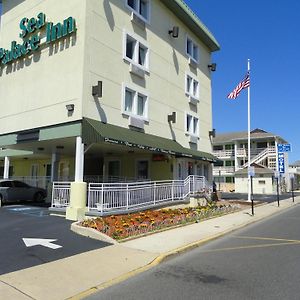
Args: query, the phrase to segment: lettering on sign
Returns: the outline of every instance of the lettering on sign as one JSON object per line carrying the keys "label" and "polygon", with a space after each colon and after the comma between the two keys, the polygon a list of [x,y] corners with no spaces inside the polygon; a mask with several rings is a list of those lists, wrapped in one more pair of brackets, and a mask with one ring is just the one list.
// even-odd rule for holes
{"label": "lettering on sign", "polygon": [[75,19],[72,17],[67,18],[61,23],[54,24],[51,22],[46,22],[46,15],[43,13],[39,13],[36,18],[29,19],[25,17],[20,22],[19,26],[21,30],[19,37],[24,40],[20,43],[15,42],[17,41],[12,41],[9,49],[0,48],[0,60],[2,65],[5,65],[23,57],[39,49],[41,44],[41,32],[45,27],[46,35],[46,44],[53,43],[61,38],[66,37],[76,31],[76,26]]}

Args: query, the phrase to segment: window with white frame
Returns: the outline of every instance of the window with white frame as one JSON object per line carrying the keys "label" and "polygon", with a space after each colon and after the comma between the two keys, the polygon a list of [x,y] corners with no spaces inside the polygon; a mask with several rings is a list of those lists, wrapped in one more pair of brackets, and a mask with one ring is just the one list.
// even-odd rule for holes
{"label": "window with white frame", "polygon": [[146,46],[141,42],[136,39],[130,35],[126,33],[125,36],[125,40],[124,59],[125,59],[134,64],[143,67],[144,69],[148,69],[149,54],[149,50],[147,46]]}
{"label": "window with white frame", "polygon": [[199,119],[196,117],[189,114],[186,114],[186,131],[189,135],[194,136],[198,136],[199,134]]}
{"label": "window with white frame", "polygon": [[187,74],[186,75],[186,91],[185,91],[187,95],[192,97],[196,99],[199,99],[199,82],[194,78]]}
{"label": "window with white frame", "polygon": [[144,94],[134,90],[126,86],[125,85],[124,92],[123,109],[123,113],[132,116],[136,116],[145,119],[147,119],[148,115],[148,96]]}
{"label": "window with white frame", "polygon": [[198,63],[199,61],[199,48],[197,44],[190,38],[187,35],[186,42],[186,51],[187,55],[191,58],[196,62]]}
{"label": "window with white frame", "polygon": [[143,19],[147,21],[149,21],[150,17],[150,0],[126,0],[127,4],[128,7],[132,10],[133,10],[136,15]]}

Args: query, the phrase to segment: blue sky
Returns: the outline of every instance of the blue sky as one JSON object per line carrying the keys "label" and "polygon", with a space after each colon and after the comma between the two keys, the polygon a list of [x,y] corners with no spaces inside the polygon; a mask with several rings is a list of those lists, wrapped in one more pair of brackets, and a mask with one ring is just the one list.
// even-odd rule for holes
{"label": "blue sky", "polygon": [[255,0],[247,1],[231,0],[227,1],[213,0],[186,0],[186,2],[215,36],[221,46],[221,51],[213,53],[213,61],[217,63],[217,71],[212,73],[213,103],[213,124],[217,132],[240,131],[247,130],[247,91],[243,90],[239,97],[235,100],[227,100],[227,95],[243,78],[247,69],[247,59],[251,59],[251,129],[260,128],[279,135],[292,144],[292,152],[289,159],[290,162],[300,159],[300,137],[299,133],[300,111],[300,78],[299,74],[300,66],[299,52],[300,48],[300,0],[294,0],[283,1],[279,0]]}

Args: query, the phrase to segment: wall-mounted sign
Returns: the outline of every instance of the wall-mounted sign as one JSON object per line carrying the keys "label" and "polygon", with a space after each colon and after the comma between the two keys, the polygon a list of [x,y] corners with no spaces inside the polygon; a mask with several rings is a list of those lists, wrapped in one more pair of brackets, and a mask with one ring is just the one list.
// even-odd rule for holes
{"label": "wall-mounted sign", "polygon": [[22,32],[18,35],[24,40],[20,43],[15,42],[17,41],[12,41],[10,49],[0,48],[0,60],[2,65],[5,65],[25,56],[39,49],[41,42],[41,33],[44,28],[45,30],[46,43],[48,44],[56,41],[71,34],[76,31],[76,26],[75,19],[72,17],[67,18],[61,23],[54,24],[46,21],[46,15],[43,13],[39,13],[36,18],[27,19],[26,17],[21,20],[19,26]]}

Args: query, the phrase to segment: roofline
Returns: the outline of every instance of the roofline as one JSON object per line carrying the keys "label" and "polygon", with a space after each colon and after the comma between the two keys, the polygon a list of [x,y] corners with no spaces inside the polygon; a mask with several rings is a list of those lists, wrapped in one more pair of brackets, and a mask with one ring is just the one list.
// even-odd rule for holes
{"label": "roofline", "polygon": [[[246,136],[244,137],[240,137],[231,139],[227,139],[223,141],[217,142],[216,143],[213,139],[213,144],[222,144],[230,142],[239,141],[247,141],[248,137]],[[251,139],[254,140],[262,139],[273,138],[277,138],[283,141],[284,143],[288,143],[287,141],[280,136],[278,135],[273,135],[257,137],[254,137],[250,135]],[[220,134],[219,136],[221,136]]]}
{"label": "roofline", "polygon": [[[182,19],[195,34],[203,40],[208,47],[212,52],[220,50],[220,46],[219,44],[213,35],[191,9],[183,0],[162,0],[163,3],[172,11],[179,17],[183,18]],[[0,3],[2,3],[2,0],[0,0]]]}
{"label": "roofline", "polygon": [[220,50],[220,46],[219,44],[213,35],[191,9],[185,2],[184,0],[161,0],[165,5],[186,23],[191,30],[200,38],[201,38],[212,52]]}

